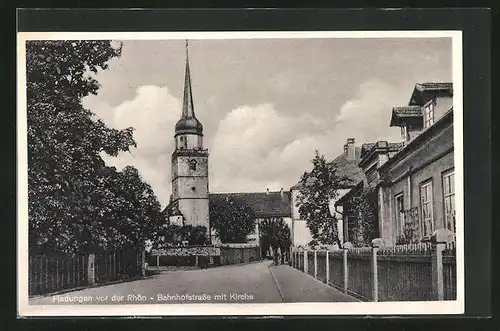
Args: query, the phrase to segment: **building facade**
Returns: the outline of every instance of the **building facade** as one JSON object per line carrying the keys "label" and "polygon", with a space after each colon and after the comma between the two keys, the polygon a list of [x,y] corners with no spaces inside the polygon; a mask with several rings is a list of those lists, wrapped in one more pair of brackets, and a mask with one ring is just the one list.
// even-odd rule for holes
{"label": "building facade", "polygon": [[[411,97],[409,105],[420,107],[421,111],[419,117],[422,122],[422,129],[417,135],[407,138],[403,147],[378,169],[381,180],[381,194],[379,204],[384,207],[381,213],[381,230],[383,240],[390,244],[412,243],[428,239],[436,229],[446,228],[455,233],[455,187],[454,164],[453,100],[453,89],[451,83],[425,83],[416,85]],[[393,112],[392,125],[396,125],[398,115]],[[405,121],[399,121],[400,126],[405,126]]]}
{"label": "building facade", "polygon": [[[365,174],[365,179],[336,203],[348,211],[344,215],[346,225],[357,222],[361,215],[352,213],[354,199],[367,189],[375,189],[377,196],[377,235],[383,239],[386,245],[416,243],[429,238],[436,229],[445,228],[455,232],[455,191],[453,141],[453,89],[451,83],[424,83],[416,84],[407,106],[393,107],[390,126],[400,126],[403,143],[378,142],[374,145],[366,144],[363,149],[359,165]],[[348,235],[345,239],[350,241],[354,234],[347,229]]]}

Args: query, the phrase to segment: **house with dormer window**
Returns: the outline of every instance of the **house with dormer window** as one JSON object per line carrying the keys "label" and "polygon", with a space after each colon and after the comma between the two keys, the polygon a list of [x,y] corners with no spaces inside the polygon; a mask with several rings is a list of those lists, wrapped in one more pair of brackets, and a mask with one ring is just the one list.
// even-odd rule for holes
{"label": "house with dormer window", "polygon": [[[393,144],[378,141],[375,145],[370,144],[363,147],[359,164],[365,174],[365,180],[336,202],[337,206],[342,206],[344,210],[350,210],[355,198],[369,187],[377,193],[377,206],[376,233],[388,245],[415,243],[428,239],[436,229],[445,228],[456,232],[455,209],[455,185],[453,123],[453,83],[416,83],[407,105],[392,108],[390,127],[401,127],[401,143]],[[355,235],[347,229],[347,241]],[[353,220],[360,215],[349,215]],[[344,213],[345,218],[349,213]]]}

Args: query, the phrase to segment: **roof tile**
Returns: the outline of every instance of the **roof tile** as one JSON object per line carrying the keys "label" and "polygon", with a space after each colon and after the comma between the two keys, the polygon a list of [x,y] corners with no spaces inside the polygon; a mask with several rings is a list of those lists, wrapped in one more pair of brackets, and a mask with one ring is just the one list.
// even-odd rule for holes
{"label": "roof tile", "polygon": [[252,209],[258,218],[273,217],[291,217],[291,193],[288,191],[283,191],[283,195],[279,192],[269,192],[233,193],[209,193],[209,199],[211,203],[228,199],[233,201],[237,201],[247,206]]}

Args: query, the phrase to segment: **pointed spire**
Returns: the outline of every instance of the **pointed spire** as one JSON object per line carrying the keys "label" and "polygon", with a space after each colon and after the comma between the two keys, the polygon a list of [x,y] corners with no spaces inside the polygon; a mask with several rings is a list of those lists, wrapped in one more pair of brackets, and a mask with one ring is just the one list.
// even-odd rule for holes
{"label": "pointed spire", "polygon": [[191,118],[189,117],[195,118],[195,117],[192,92],[191,83],[189,64],[188,41],[186,39],[186,62],[185,77],[184,90],[183,103],[182,118]]}
{"label": "pointed spire", "polygon": [[185,77],[184,90],[183,101],[182,114],[180,119],[177,123],[175,127],[175,135],[184,134],[194,134],[198,135],[203,136],[203,126],[195,117],[191,84],[191,79],[190,75],[188,51],[188,42],[186,39],[186,66]]}

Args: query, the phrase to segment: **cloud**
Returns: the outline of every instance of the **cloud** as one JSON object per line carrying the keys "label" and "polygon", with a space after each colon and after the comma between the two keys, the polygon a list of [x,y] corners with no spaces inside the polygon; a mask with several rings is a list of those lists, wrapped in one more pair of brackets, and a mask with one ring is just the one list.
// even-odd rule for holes
{"label": "cloud", "polygon": [[[387,96],[398,92],[395,88],[380,81],[371,80],[363,83],[352,99],[346,100],[339,110],[331,110],[339,116],[316,117],[306,112],[299,116],[288,116],[286,110],[279,110],[271,103],[239,106],[222,115],[222,119],[210,117],[206,121],[217,121],[219,125],[214,127],[215,132],[204,132],[211,137],[209,147],[210,157],[209,164],[210,188],[211,192],[245,192],[288,189],[298,181],[302,173],[312,167],[310,162],[316,149],[331,159],[340,154],[347,137],[355,137],[357,143],[380,140],[398,140],[399,130],[389,128],[390,109],[395,105],[389,103]],[[121,153],[117,158],[105,157],[106,162],[120,169],[127,165],[132,165],[138,168],[144,180],[151,185],[163,206],[168,202],[171,188],[170,157],[174,147],[174,126],[181,114],[181,101],[172,96],[167,86],[141,86],[136,91],[134,98],[112,107],[95,97],[89,97],[84,100],[85,105],[103,119],[108,126],[120,129],[131,126],[135,128],[134,135],[138,146],[129,153]]]}
{"label": "cloud", "polygon": [[211,156],[211,190],[224,192],[239,191],[264,191],[268,188],[273,190],[283,188],[287,189],[298,181],[301,174],[311,167],[310,161],[316,149],[331,159],[340,154],[347,138],[354,137],[357,143],[380,140],[399,141],[399,129],[389,128],[390,111],[393,105],[388,100],[387,96],[397,92],[395,88],[381,81],[371,80],[363,83],[354,97],[343,104],[336,118],[315,118],[308,114],[297,117],[289,117],[277,111],[272,104],[263,104],[255,106],[245,106],[234,109],[220,122],[219,130],[213,140]]}
{"label": "cloud", "polygon": [[163,207],[168,201],[171,187],[170,166],[170,156],[174,147],[173,133],[175,124],[180,117],[181,109],[181,101],[173,97],[166,86],[140,86],[136,91],[135,97],[114,107],[102,102],[96,97],[89,97],[84,100],[84,105],[90,109],[110,127],[121,129],[128,127],[135,127],[134,138],[137,144],[137,148],[133,148],[129,153],[121,153],[117,158],[103,156],[106,162],[120,169],[128,165],[133,165],[139,170],[143,179],[151,185]]}

